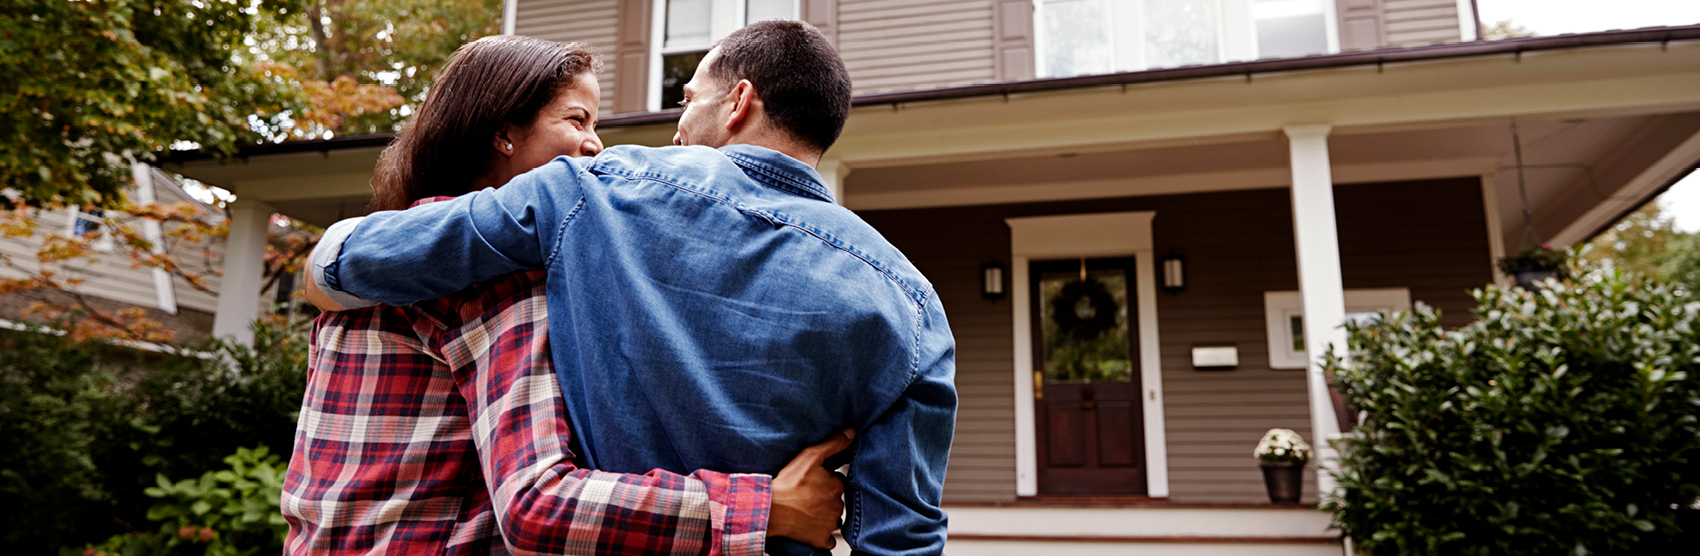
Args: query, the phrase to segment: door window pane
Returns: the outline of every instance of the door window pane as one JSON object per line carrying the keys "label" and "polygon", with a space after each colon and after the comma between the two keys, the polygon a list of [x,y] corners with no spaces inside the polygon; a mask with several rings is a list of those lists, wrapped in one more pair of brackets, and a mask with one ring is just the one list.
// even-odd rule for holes
{"label": "door window pane", "polygon": [[711,0],[667,0],[664,48],[675,48],[706,47],[711,41]]}
{"label": "door window pane", "polygon": [[1127,273],[1121,269],[1089,271],[1084,282],[1077,273],[1048,273],[1041,275],[1039,287],[1042,333],[1044,378],[1046,382],[1123,382],[1131,380],[1132,363],[1129,340]]}
{"label": "door window pane", "polygon": [[1042,13],[1045,45],[1043,49],[1047,77],[1064,77],[1080,75],[1108,73],[1112,71],[1112,54],[1107,22],[1109,18],[1107,0],[1053,0],[1044,2]]}
{"label": "door window pane", "polygon": [[1145,46],[1148,67],[1157,68],[1216,63],[1220,61],[1219,43],[1220,9],[1218,0],[1144,0],[1146,21]]}
{"label": "door window pane", "polygon": [[762,21],[778,19],[795,19],[795,0],[746,0],[745,25]]}
{"label": "door window pane", "polygon": [[678,109],[683,98],[683,87],[692,77],[698,65],[707,54],[707,50],[667,55],[663,56],[661,86],[661,109]]}

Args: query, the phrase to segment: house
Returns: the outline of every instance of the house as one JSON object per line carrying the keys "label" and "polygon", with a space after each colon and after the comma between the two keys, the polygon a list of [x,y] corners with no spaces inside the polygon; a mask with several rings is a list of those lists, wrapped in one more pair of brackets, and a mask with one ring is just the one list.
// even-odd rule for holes
{"label": "house", "polygon": [[[218,271],[224,242],[214,237],[203,243],[192,244],[167,237],[171,225],[139,218],[123,224],[135,225],[143,237],[156,244],[156,252],[170,253],[186,271],[196,273],[202,280],[198,286],[165,270],[133,266],[131,251],[120,243],[109,227],[108,217],[118,215],[70,208],[38,210],[32,215],[38,226],[35,236],[0,238],[0,253],[9,263],[0,265],[0,278],[19,278],[45,269],[61,273],[63,278],[80,281],[66,291],[41,289],[0,295],[0,327],[18,329],[40,318],[26,313],[31,304],[41,301],[58,306],[86,303],[91,309],[110,313],[130,307],[143,308],[147,318],[160,324],[178,342],[207,338],[214,328],[221,281]],[[172,175],[153,167],[140,163],[133,168],[135,186],[126,193],[136,204],[190,202],[215,222],[223,219],[223,212],[190,196]],[[81,258],[43,266],[36,256],[48,235],[77,236],[94,233],[94,258]]]}
{"label": "house", "polygon": [[[1350,549],[1313,505],[1270,506],[1251,452],[1267,428],[1291,428],[1322,448],[1304,487],[1307,505],[1330,487],[1328,443],[1353,420],[1338,414],[1315,356],[1345,342],[1340,322],[1422,302],[1440,309],[1448,326],[1468,323],[1472,288],[1505,281],[1493,261],[1526,246],[1582,242],[1691,171],[1700,159],[1700,25],[1480,42],[1470,1],[1450,0],[509,0],[504,27],[514,33],[590,43],[604,53],[602,138],[611,144],[668,145],[679,112],[664,109],[709,44],[754,17],[796,17],[817,25],[836,43],[850,70],[857,94],[845,134],[818,167],[839,201],[882,230],[936,285],[957,336],[960,410],[945,491],[954,554],[1334,554]],[[372,165],[389,137],[375,136],[249,147],[233,162],[180,156],[166,168],[236,192],[226,291],[258,291],[245,268],[258,269],[259,235],[237,236],[275,210],[320,225],[364,212]]]}

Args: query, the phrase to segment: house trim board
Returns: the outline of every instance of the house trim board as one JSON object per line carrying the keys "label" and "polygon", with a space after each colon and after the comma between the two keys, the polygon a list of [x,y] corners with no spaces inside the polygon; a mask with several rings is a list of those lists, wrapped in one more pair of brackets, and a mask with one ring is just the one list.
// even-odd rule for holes
{"label": "house trim board", "polygon": [[[1014,314],[1014,361],[1016,441],[1016,491],[1018,496],[1038,495],[1037,455],[1031,319],[1028,264],[1033,260],[1084,257],[1135,256],[1135,295],[1137,300],[1144,437],[1148,496],[1158,498],[1170,496],[1163,401],[1152,223],[1155,211],[1128,212],[1012,218],[1004,220],[1011,230],[1012,309]],[[959,524],[953,516],[953,532]]]}
{"label": "house trim board", "polygon": [[1497,267],[1497,262],[1506,256],[1505,239],[1502,216],[1499,207],[1499,197],[1495,173],[1485,173],[1480,176],[1490,255],[1489,263],[1495,284],[1504,287],[1511,287],[1512,278],[1501,273]]}
{"label": "house trim board", "polygon": [[[1115,197],[1214,192],[1289,187],[1292,175],[1285,167],[1218,172],[980,187],[874,193],[856,193],[852,188],[842,203],[853,210],[877,210],[1002,204]],[[1497,156],[1452,159],[1407,161],[1371,164],[1337,165],[1333,169],[1336,184],[1410,181],[1476,175],[1489,170],[1497,163]]]}
{"label": "house trim board", "polygon": [[[173,277],[168,271],[157,267],[151,269],[158,308],[170,314],[178,314],[178,308]],[[153,167],[147,163],[137,162],[132,165],[132,175],[136,185],[137,203],[144,204],[157,202],[157,194],[153,177]],[[151,219],[143,219],[141,223],[143,235],[153,246],[151,251],[156,254],[164,254],[162,226],[159,221]]]}
{"label": "house trim board", "polygon": [[1555,246],[1566,246],[1585,241],[1605,227],[1646,202],[1656,192],[1674,182],[1700,162],[1700,131],[1691,136],[1580,217],[1553,237],[1551,243]]}

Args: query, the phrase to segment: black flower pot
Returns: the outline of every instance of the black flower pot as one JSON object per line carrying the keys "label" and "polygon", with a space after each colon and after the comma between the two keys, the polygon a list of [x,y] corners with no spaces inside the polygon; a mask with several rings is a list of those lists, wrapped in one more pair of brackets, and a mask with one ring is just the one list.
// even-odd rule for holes
{"label": "black flower pot", "polygon": [[1546,279],[1555,277],[1558,273],[1554,270],[1518,270],[1513,276],[1518,286],[1530,290],[1536,290],[1539,282]]}
{"label": "black flower pot", "polygon": [[1304,464],[1291,462],[1277,463],[1264,462],[1260,464],[1264,478],[1267,491],[1272,503],[1279,504],[1298,504],[1302,490]]}

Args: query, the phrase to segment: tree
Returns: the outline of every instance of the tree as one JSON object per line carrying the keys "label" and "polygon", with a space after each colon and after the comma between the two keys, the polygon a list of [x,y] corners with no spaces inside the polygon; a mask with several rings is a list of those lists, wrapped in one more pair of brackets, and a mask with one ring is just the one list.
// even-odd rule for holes
{"label": "tree", "polygon": [[393,131],[423,99],[427,88],[455,50],[464,43],[499,32],[501,0],[306,0],[302,9],[256,35],[256,49],[279,69],[301,82],[308,107],[290,137],[302,138],[325,137],[331,134],[367,134]]}
{"label": "tree", "polygon": [[1483,32],[1483,38],[1487,40],[1501,40],[1515,38],[1523,38],[1537,36],[1534,31],[1515,23],[1513,20],[1505,19],[1486,27]]}
{"label": "tree", "polygon": [[0,186],[15,191],[18,198],[33,206],[55,204],[115,206],[130,177],[130,161],[147,159],[175,144],[192,144],[217,153],[232,153],[236,144],[274,135],[300,103],[299,95],[286,76],[254,64],[244,42],[260,25],[298,12],[298,0],[208,0],[193,2],[170,0],[14,0],[0,16],[0,82],[8,85],[0,98]]}
{"label": "tree", "polygon": [[1591,250],[1584,256],[1592,265],[1605,271],[1624,270],[1639,276],[1671,283],[1688,292],[1700,291],[1700,236],[1679,230],[1664,212],[1656,199],[1637,210],[1591,240]]}

